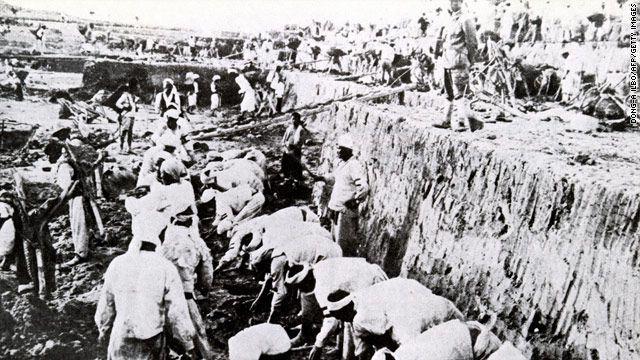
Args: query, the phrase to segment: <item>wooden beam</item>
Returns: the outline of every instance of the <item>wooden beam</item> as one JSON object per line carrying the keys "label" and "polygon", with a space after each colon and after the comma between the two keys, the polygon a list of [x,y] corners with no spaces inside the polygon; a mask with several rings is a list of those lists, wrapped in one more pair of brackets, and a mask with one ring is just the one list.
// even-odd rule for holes
{"label": "wooden beam", "polygon": [[322,103],[312,105],[302,108],[291,110],[288,113],[253,124],[241,125],[231,129],[218,130],[217,128],[209,128],[193,130],[190,134],[189,139],[197,141],[208,140],[218,137],[228,136],[247,131],[256,128],[283,124],[290,120],[291,115],[294,111],[299,113],[303,117],[328,111],[333,104],[353,100],[368,101],[379,98],[394,95],[406,91],[415,89],[416,85],[413,84],[409,85],[368,94],[364,95],[360,94],[354,94],[345,96]]}

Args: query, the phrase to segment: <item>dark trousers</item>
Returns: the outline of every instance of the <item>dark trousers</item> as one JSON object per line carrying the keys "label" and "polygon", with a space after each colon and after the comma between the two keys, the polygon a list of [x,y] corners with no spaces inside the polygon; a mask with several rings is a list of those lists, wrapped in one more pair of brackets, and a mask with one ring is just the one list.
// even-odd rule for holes
{"label": "dark trousers", "polygon": [[133,136],[133,128],[135,120],[131,116],[126,116],[126,111],[119,115],[118,121],[120,122],[120,146],[121,150],[124,148],[125,140],[128,147],[127,151],[131,151],[132,142]]}
{"label": "dark trousers", "polygon": [[469,81],[468,71],[465,67],[460,69],[444,69],[444,87],[449,101],[451,101],[462,98],[467,90],[468,92],[468,79]]}
{"label": "dark trousers", "polygon": [[292,154],[286,153],[286,152],[282,154],[281,163],[281,173],[286,177],[291,177],[298,180],[302,180],[302,176],[301,153],[301,149],[297,149]]}

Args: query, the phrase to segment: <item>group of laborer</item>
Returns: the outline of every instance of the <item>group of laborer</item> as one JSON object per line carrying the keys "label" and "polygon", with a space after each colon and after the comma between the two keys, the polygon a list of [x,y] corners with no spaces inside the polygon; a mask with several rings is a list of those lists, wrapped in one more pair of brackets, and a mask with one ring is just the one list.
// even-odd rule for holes
{"label": "group of laborer", "polygon": [[[213,358],[214,354],[196,300],[208,296],[215,274],[236,261],[242,265],[248,259],[251,268],[260,275],[263,286],[251,309],[255,311],[268,292],[274,293],[267,323],[250,326],[228,339],[230,360],[256,360],[269,357],[286,358],[292,350],[308,342],[313,344],[309,357],[317,360],[333,334],[339,333],[345,358],[416,359],[429,355],[439,359],[517,359],[513,345],[501,343],[491,332],[491,325],[466,320],[451,301],[435,294],[415,280],[388,277],[380,267],[358,257],[358,215],[369,190],[365,169],[357,158],[354,140],[349,133],[337,138],[337,162],[331,175],[312,175],[313,179],[334,185],[329,202],[331,230],[322,227],[316,214],[306,207],[287,207],[268,215],[260,215],[265,199],[263,194],[266,171],[266,156],[253,148],[207,153],[207,166],[197,174],[190,174],[186,166],[191,160],[180,113],[174,105],[169,104],[152,139],[154,146],[145,152],[136,188],[125,196],[125,207],[132,217],[132,238],[126,253],[115,258],[107,269],[95,316],[101,339],[109,337],[108,354],[109,359],[161,359],[165,357],[167,345],[185,358]],[[283,166],[289,176],[298,176],[303,135],[302,120],[296,114],[283,139]],[[214,267],[210,251],[200,234],[200,226],[215,227],[219,235],[229,238],[229,249]],[[301,329],[293,339],[279,323],[286,313],[285,298],[299,296],[301,306]]]}
{"label": "group of laborer", "polygon": [[[241,117],[259,116],[265,112],[270,116],[281,112],[285,93],[285,82],[281,73],[283,65],[277,64],[268,73],[265,84],[257,82],[254,88],[241,71],[235,68],[229,69],[228,73],[239,88],[238,93],[242,99],[240,106]],[[186,102],[177,89],[172,79],[168,78],[163,80],[162,91],[155,95],[155,110],[161,114],[171,107],[180,111],[182,115],[193,114],[198,106],[199,98],[199,83],[200,75],[189,71],[185,76],[186,96]],[[116,104],[115,110],[121,114],[120,118],[132,118],[136,108],[131,94],[137,86],[137,82],[130,83],[122,87],[124,91]],[[210,87],[210,104],[211,116],[217,116],[221,105],[221,98],[219,86],[220,75],[215,75],[211,78]]]}

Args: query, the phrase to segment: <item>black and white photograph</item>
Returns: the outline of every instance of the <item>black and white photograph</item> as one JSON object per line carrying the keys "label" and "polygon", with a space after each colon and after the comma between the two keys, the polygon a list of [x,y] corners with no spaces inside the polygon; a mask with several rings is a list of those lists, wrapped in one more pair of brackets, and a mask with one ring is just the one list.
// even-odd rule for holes
{"label": "black and white photograph", "polygon": [[640,129],[638,122],[638,0],[0,0],[0,360],[640,360]]}

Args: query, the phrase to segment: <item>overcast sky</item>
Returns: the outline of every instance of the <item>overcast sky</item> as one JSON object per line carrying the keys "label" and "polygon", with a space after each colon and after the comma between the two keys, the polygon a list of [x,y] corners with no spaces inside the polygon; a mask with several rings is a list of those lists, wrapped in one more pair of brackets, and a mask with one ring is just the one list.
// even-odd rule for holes
{"label": "overcast sky", "polygon": [[[331,20],[337,23],[348,21],[357,22],[394,23],[407,18],[417,20],[421,13],[437,6],[448,8],[449,0],[5,0],[6,2],[23,7],[56,11],[88,19],[135,23],[135,16],[139,18],[138,23],[142,25],[160,25],[189,28],[202,32],[223,30],[253,32],[275,29],[281,29],[284,24],[308,24],[311,19],[322,20]],[[547,0],[529,0],[533,8],[541,8],[551,15],[565,14],[571,16],[590,8],[598,7],[603,2],[614,5],[616,0],[550,0],[548,5]],[[567,11],[566,4],[573,4],[571,11]],[[489,0],[468,0],[469,3],[480,2]],[[491,5],[478,7],[490,11]]]}
{"label": "overcast sky", "polygon": [[419,13],[428,9],[432,2],[427,0],[250,0],[76,0],[7,0],[10,4],[31,8],[58,11],[80,17],[132,23],[137,15],[140,24],[188,27],[203,31],[212,30],[233,30],[256,31],[279,28],[288,23],[301,23],[306,24],[312,19],[332,19],[336,22],[352,21],[365,22],[369,21],[378,22],[384,18],[385,22],[394,22],[406,18],[419,17]]}

